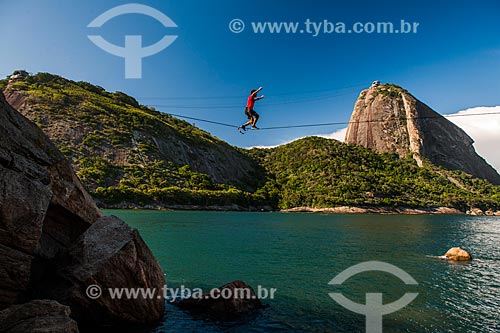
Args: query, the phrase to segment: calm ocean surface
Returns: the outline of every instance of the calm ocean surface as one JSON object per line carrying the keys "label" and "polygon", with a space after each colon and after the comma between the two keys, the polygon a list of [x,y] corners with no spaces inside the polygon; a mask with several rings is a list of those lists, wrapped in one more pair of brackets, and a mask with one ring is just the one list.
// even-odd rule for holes
{"label": "calm ocean surface", "polygon": [[[274,299],[263,300],[269,306],[239,322],[215,322],[205,318],[195,318],[167,303],[164,323],[151,332],[365,332],[365,317],[343,308],[329,297],[329,292],[341,292],[355,302],[364,303],[366,292],[384,293],[384,303],[395,301],[408,292],[419,292],[418,297],[407,307],[383,317],[384,332],[500,332],[500,217],[377,215],[339,215],[296,213],[273,213],[105,210],[106,215],[116,215],[138,229],[165,271],[168,287],[178,287],[211,289],[236,279],[241,279],[256,289],[258,285],[277,289]],[[408,286],[396,277],[384,272],[365,272],[352,277],[340,286],[327,285],[331,279],[350,266],[370,260],[383,261],[397,266],[407,272],[418,282],[418,286]],[[455,245],[468,250],[475,259],[469,263],[452,263],[436,258]]]}

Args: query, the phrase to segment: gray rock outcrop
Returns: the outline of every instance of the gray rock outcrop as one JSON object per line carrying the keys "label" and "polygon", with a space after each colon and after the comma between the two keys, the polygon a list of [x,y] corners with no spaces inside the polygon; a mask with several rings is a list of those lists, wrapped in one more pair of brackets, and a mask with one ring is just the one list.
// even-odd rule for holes
{"label": "gray rock outcrop", "polygon": [[69,163],[39,128],[11,107],[0,92],[0,311],[14,304],[18,304],[41,298],[57,299],[60,303],[71,307],[73,318],[98,324],[111,322],[128,323],[148,323],[163,319],[163,299],[147,300],[141,298],[124,301],[111,302],[105,298],[95,301],[85,297],[86,284],[99,284],[103,287],[141,287],[162,288],[164,284],[163,273],[159,265],[137,231],[115,217],[104,217],[75,175]]}
{"label": "gray rock outcrop", "polygon": [[376,85],[362,91],[355,104],[345,138],[346,143],[361,145],[381,153],[395,153],[402,157],[412,156],[421,167],[425,158],[436,165],[449,169],[461,170],[476,177],[486,179],[493,184],[500,184],[500,175],[481,157],[477,154],[473,146],[473,140],[461,129],[401,88],[393,85]]}
{"label": "gray rock outcrop", "polygon": [[[110,216],[101,218],[85,231],[69,249],[68,256],[64,265],[58,269],[56,278],[44,286],[44,290],[49,291],[48,295],[64,304],[72,306],[74,317],[86,323],[110,324],[119,323],[124,321],[137,324],[156,321],[163,316],[164,304],[163,292],[164,277],[161,269],[151,252],[141,238],[137,230],[132,228],[116,217]],[[132,299],[113,299],[108,292],[108,288],[154,288],[157,292],[151,299],[145,298],[141,295]],[[86,289],[92,285],[98,286],[102,292],[101,296],[94,299],[89,298],[86,293]]]}
{"label": "gray rock outcrop", "polygon": [[36,257],[46,259],[53,258],[58,251],[74,242],[78,236],[102,215],[89,195],[85,191],[72,171],[71,166],[38,127],[30,122],[7,104],[2,96],[0,96],[0,267],[0,309],[8,305],[23,300],[23,292],[27,290],[31,275],[33,261]]}

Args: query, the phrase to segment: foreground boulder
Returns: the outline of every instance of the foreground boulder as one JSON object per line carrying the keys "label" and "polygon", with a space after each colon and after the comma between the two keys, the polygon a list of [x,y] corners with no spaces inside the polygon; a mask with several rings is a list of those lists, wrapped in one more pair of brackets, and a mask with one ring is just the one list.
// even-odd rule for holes
{"label": "foreground boulder", "polygon": [[71,307],[73,317],[83,321],[87,320],[94,323],[108,322],[133,323],[143,323],[161,320],[163,316],[163,301],[138,299],[112,302],[106,299],[94,301],[84,297],[85,287],[92,282],[107,287],[147,287],[160,288],[164,285],[162,270],[136,230],[130,228],[117,218],[104,218],[92,199],[84,189],[68,162],[39,128],[11,107],[0,92],[0,311],[12,305],[42,298],[56,299]]}
{"label": "foreground boulder", "polygon": [[0,282],[0,310],[13,303],[23,301],[33,272],[36,268],[33,262],[36,258],[51,259],[59,251],[70,244],[84,231],[102,215],[90,197],[85,191],[66,160],[38,127],[29,121],[7,104],[4,98],[0,93]]}
{"label": "foreground boulder", "polygon": [[17,332],[21,333],[28,332],[61,332],[74,333],[78,332],[77,322],[70,318],[70,308],[52,300],[34,300],[27,303],[19,305],[13,305],[6,309],[0,311],[0,332],[13,333]]}
{"label": "foreground boulder", "polygon": [[[101,324],[117,324],[125,322],[137,324],[154,322],[163,318],[164,302],[162,291],[164,284],[164,277],[163,272],[137,231],[116,217],[112,216],[101,218],[82,234],[76,242],[70,249],[67,260],[68,264],[59,269],[55,280],[46,285],[47,290],[53,290],[48,295],[72,307],[74,317],[83,322]],[[131,299],[112,299],[107,288],[149,288],[158,292],[150,300],[141,296]],[[86,294],[87,288],[92,285],[98,285],[103,295],[94,299]],[[56,284],[55,289],[51,289],[52,284]]]}
{"label": "foreground boulder", "polygon": [[468,261],[472,260],[471,256],[468,252],[464,250],[459,247],[454,247],[447,251],[445,255],[444,256],[447,260],[458,261]]}
{"label": "foreground boulder", "polygon": [[175,304],[181,308],[199,314],[204,314],[217,319],[225,320],[229,320],[237,318],[243,315],[248,314],[262,307],[263,305],[252,288],[241,280],[236,280],[218,288],[217,295],[231,295],[231,297],[214,297],[208,291],[203,293],[202,297],[190,297],[177,301]]}

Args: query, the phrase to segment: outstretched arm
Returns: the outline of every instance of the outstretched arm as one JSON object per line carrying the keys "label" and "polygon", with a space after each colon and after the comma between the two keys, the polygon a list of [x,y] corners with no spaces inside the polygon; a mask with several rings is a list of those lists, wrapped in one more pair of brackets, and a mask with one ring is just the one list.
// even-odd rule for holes
{"label": "outstretched arm", "polygon": [[259,97],[255,98],[255,101],[262,99],[266,96],[262,95]]}
{"label": "outstretched arm", "polygon": [[254,91],[252,95],[254,96],[263,89],[263,87],[259,87],[256,91]]}

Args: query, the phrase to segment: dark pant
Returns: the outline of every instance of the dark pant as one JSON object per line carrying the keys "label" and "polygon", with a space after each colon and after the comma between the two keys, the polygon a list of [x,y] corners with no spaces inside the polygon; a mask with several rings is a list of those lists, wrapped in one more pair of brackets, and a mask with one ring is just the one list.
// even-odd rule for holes
{"label": "dark pant", "polygon": [[253,116],[254,117],[258,119],[259,117],[258,113],[254,111],[255,110],[249,108],[245,108],[245,114],[249,120],[252,120]]}

